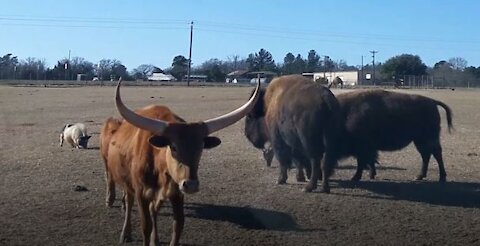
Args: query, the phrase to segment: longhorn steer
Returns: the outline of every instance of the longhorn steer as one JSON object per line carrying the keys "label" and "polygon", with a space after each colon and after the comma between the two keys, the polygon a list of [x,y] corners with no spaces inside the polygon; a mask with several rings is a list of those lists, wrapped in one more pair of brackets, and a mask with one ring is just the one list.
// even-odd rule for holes
{"label": "longhorn steer", "polygon": [[[245,134],[248,139],[256,148],[263,149],[266,143],[270,141],[276,157],[280,165],[280,174],[278,180],[278,184],[284,184],[287,179],[287,171],[293,161],[311,166],[311,177],[304,190],[308,192],[316,189],[318,177],[323,177],[322,192],[329,192],[328,178],[331,174],[336,163],[331,154],[335,147],[335,136],[337,132],[339,116],[339,105],[334,95],[326,87],[313,83],[308,79],[299,75],[289,75],[274,79],[267,88],[261,91],[261,95],[254,109],[247,115],[245,123]],[[303,171],[299,167],[299,172]]]}
{"label": "longhorn steer", "polygon": [[442,155],[442,148],[440,142],[440,116],[437,106],[445,108],[449,132],[452,127],[452,113],[450,108],[442,102],[427,97],[380,90],[372,90],[370,91],[354,91],[337,95],[340,108],[342,122],[341,133],[338,138],[340,145],[336,153],[337,158],[352,156],[357,158],[357,171],[351,180],[360,180],[364,168],[368,166],[370,170],[370,178],[374,178],[376,174],[375,167],[379,151],[392,151],[401,149],[413,142],[422,158],[422,168],[416,179],[420,180],[426,177],[429,161],[432,154],[438,162],[439,172],[439,179],[442,183],[447,180]]}
{"label": "longhorn steer", "polygon": [[106,171],[111,179],[122,187],[126,193],[125,219],[120,239],[122,242],[130,239],[131,229],[131,211],[134,197],[138,204],[144,245],[159,244],[156,228],[156,214],[163,201],[170,200],[173,211],[173,231],[170,245],[177,245],[184,225],[184,214],[183,210],[184,194],[191,194],[199,191],[199,183],[197,173],[203,148],[208,149],[218,146],[221,141],[216,137],[208,136],[212,133],[222,129],[236,122],[245,116],[252,108],[257,100],[260,84],[258,83],[254,94],[249,101],[239,108],[223,116],[201,122],[190,123],[186,122],[165,106],[151,105],[134,112],[127,108],[123,103],[120,97],[120,81],[116,91],[116,106],[119,112],[125,120],[111,138],[108,149]]}
{"label": "longhorn steer", "polygon": [[108,156],[110,141],[113,135],[119,128],[122,122],[121,120],[111,117],[105,121],[102,127],[100,135],[100,152],[105,165],[105,176],[107,185],[106,204],[109,208],[112,206],[115,199],[115,184],[111,176],[111,174],[108,170]]}
{"label": "longhorn steer", "polygon": [[74,124],[67,124],[63,127],[62,132],[60,135],[60,147],[62,147],[65,140],[69,143],[72,148],[82,148],[87,149],[88,144],[88,140],[92,137],[88,135],[86,126],[82,123],[78,123]]}

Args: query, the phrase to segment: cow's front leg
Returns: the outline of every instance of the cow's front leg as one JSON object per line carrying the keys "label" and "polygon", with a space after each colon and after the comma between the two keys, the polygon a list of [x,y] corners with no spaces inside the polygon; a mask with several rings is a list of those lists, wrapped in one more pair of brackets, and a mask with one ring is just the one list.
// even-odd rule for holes
{"label": "cow's front leg", "polygon": [[152,201],[149,206],[151,219],[152,223],[152,229],[150,237],[150,244],[153,245],[160,245],[159,238],[158,240],[157,223],[157,212],[155,204],[156,203]]}
{"label": "cow's front leg", "polygon": [[150,201],[149,201],[143,197],[143,192],[141,191],[137,191],[136,198],[138,199],[136,199],[138,203],[139,211],[141,222],[142,233],[143,239],[143,245],[145,246],[149,246],[150,244],[150,240],[152,229],[152,222],[150,212]]}
{"label": "cow's front leg", "polygon": [[179,193],[179,194],[175,195],[172,197],[170,199],[172,205],[173,213],[173,219],[174,217],[172,228],[173,226],[172,238],[170,244],[170,246],[175,246],[179,244],[180,237],[183,230],[184,224],[184,200],[183,195]]}
{"label": "cow's front leg", "polygon": [[122,230],[120,239],[120,243],[133,241],[132,240],[131,235],[131,212],[134,200],[133,194],[131,194],[125,193],[125,204],[126,202],[125,209],[125,217],[124,224]]}
{"label": "cow's front leg", "polygon": [[62,147],[63,146],[64,138],[63,134],[64,133],[60,134],[60,147]]}

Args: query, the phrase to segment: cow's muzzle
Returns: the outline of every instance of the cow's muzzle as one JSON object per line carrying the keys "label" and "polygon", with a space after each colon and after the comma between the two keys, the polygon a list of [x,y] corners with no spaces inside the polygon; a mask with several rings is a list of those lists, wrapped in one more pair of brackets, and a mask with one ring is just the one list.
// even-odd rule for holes
{"label": "cow's muzzle", "polygon": [[195,193],[199,191],[199,181],[197,180],[182,180],[179,185],[180,191],[187,194],[191,194]]}

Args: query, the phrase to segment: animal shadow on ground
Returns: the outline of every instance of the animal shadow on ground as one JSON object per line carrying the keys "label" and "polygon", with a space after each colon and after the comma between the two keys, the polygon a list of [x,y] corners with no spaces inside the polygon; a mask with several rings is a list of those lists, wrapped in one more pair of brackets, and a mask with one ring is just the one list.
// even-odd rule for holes
{"label": "animal shadow on ground", "polygon": [[[440,183],[436,181],[404,181],[364,181],[356,182],[339,180],[337,182],[339,187],[347,189],[364,189],[379,195],[380,196],[372,196],[377,199],[400,200],[425,203],[435,205],[469,208],[480,208],[480,183],[454,182]],[[335,195],[357,196],[372,197],[371,195],[360,195],[340,194],[336,193]]]}
{"label": "animal shadow on ground", "polygon": [[189,203],[185,205],[186,211],[186,216],[201,219],[220,221],[227,221],[247,229],[281,231],[293,231],[298,232],[307,230],[301,228],[291,216],[285,213],[270,210],[248,207],[241,207],[217,205],[193,203]]}
{"label": "animal shadow on ground", "polygon": [[[403,171],[407,170],[406,168],[396,167],[393,165],[380,164],[376,164],[376,170],[394,170]],[[335,168],[337,169],[344,170],[356,170],[357,166],[355,165],[339,165]],[[368,171],[368,166],[367,169],[366,171]]]}

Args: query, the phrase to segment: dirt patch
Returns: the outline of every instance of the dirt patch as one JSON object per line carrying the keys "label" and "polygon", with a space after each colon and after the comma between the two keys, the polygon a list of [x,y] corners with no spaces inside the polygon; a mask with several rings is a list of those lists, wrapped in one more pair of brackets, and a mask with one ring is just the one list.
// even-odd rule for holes
{"label": "dirt patch", "polygon": [[[452,108],[454,115],[453,121],[456,131],[448,135],[442,108],[442,143],[448,183],[438,184],[438,170],[435,160],[431,161],[427,180],[422,182],[412,181],[420,169],[421,158],[413,146],[394,153],[383,152],[380,156],[377,180],[364,180],[358,183],[349,182],[357,162],[352,159],[343,160],[332,179],[332,194],[302,193],[303,183],[294,182],[295,170],[290,171],[287,185],[275,185],[278,170],[276,160],[270,168],[264,165],[262,152],[253,148],[243,136],[243,121],[214,134],[222,139],[222,145],[212,150],[204,152],[199,170],[201,190],[198,194],[186,197],[186,221],[181,243],[185,245],[456,245],[477,245],[480,241],[480,160],[479,156],[480,138],[478,127],[480,120],[480,90],[409,90],[405,92],[421,94],[443,101]],[[37,88],[32,94],[31,88],[1,86],[0,125],[0,245],[115,245],[119,238],[123,220],[120,200],[115,201],[114,208],[105,208],[104,168],[98,149],[98,140],[101,124],[107,117],[118,116],[113,103],[114,87]],[[248,99],[252,88],[248,87],[125,87],[122,92],[126,104],[135,109],[154,102],[165,104],[189,122],[214,117],[236,108]],[[81,150],[58,146],[58,130],[66,122],[85,122],[92,135],[88,150]],[[172,216],[170,205],[166,204],[159,214],[159,234],[163,244],[170,240]],[[133,216],[133,242],[126,245],[141,245],[138,212],[135,206]],[[78,100],[71,102],[73,96]]]}

